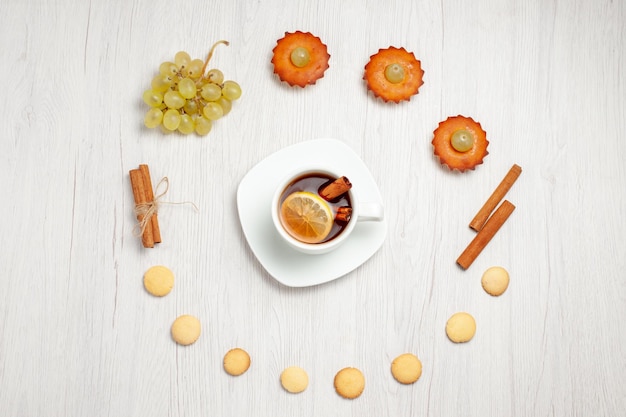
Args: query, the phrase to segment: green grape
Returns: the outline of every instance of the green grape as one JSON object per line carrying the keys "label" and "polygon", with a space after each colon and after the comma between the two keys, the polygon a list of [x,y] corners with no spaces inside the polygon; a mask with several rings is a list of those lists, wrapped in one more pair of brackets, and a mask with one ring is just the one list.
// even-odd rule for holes
{"label": "green grape", "polygon": [[231,111],[232,105],[231,101],[222,96],[218,101],[217,99],[217,103],[222,107],[224,116],[228,114]]}
{"label": "green grape", "polygon": [[173,84],[172,79],[169,75],[159,74],[152,79],[151,84],[152,90],[156,92],[164,92],[168,90]]}
{"label": "green grape", "polygon": [[159,69],[160,74],[165,75],[173,76],[177,75],[178,71],[178,68],[175,63],[167,61],[160,64]]}
{"label": "green grape", "polygon": [[224,76],[222,72],[218,69],[213,69],[209,70],[206,77],[210,82],[218,84],[222,84],[224,80]]}
{"label": "green grape", "polygon": [[208,102],[203,109],[203,115],[208,119],[214,121],[218,119],[223,116],[224,113],[222,108],[218,103],[214,102]]}
{"label": "green grape", "polygon": [[195,82],[190,78],[184,78],[179,81],[178,86],[178,90],[180,94],[183,98],[188,99],[192,98],[196,96],[196,92],[197,90]]}
{"label": "green grape", "polygon": [[291,52],[290,59],[294,66],[300,68],[304,67],[309,64],[311,59],[309,51],[303,47],[297,47]]}
{"label": "green grape", "polygon": [[237,82],[233,81],[225,81],[222,88],[222,95],[227,99],[231,101],[236,100],[241,96],[242,92],[241,88]]}
{"label": "green grape", "polygon": [[157,92],[152,90],[146,90],[143,94],[143,100],[145,103],[151,107],[158,107],[162,104],[163,100],[163,95],[161,92]]}
{"label": "green grape", "polygon": [[212,127],[212,122],[206,118],[204,117],[200,116],[195,119],[195,131],[198,135],[203,136],[207,135],[210,131]]}
{"label": "green grape", "polygon": [[202,70],[204,66],[204,62],[202,60],[198,59],[193,59],[189,64],[187,70],[187,76],[194,80],[198,80],[201,76],[202,74]]}
{"label": "green grape", "polygon": [[172,109],[179,109],[184,106],[186,101],[184,97],[178,92],[180,91],[170,90],[165,93],[164,97],[164,101],[167,106]]}
{"label": "green grape", "polygon": [[180,119],[180,123],[178,127],[178,129],[181,133],[185,134],[189,134],[195,131],[195,123],[193,119],[190,115],[186,114],[183,114]]}
{"label": "green grape", "polygon": [[388,65],[385,69],[385,78],[390,82],[394,84],[401,83],[404,79],[405,75],[404,68],[400,64],[395,63]]}
{"label": "green grape", "polygon": [[208,101],[217,101],[222,95],[222,89],[219,85],[212,83],[207,83],[202,87],[201,94],[202,98]]}
{"label": "green grape", "polygon": [[198,111],[198,102],[195,100],[187,100],[187,101],[183,107],[183,111],[184,110],[186,114],[195,115]]}
{"label": "green grape", "polygon": [[177,129],[180,124],[181,120],[181,116],[178,110],[173,109],[169,109],[164,113],[162,122],[164,127],[168,130],[173,131]]}
{"label": "green grape", "polygon": [[191,61],[191,58],[187,52],[183,51],[180,51],[176,53],[174,58],[174,62],[178,68],[181,72],[185,71],[186,72]]}
{"label": "green grape", "polygon": [[150,128],[154,128],[158,126],[162,122],[163,118],[163,113],[161,109],[154,108],[149,109],[144,118],[144,123],[146,127]]}
{"label": "green grape", "polygon": [[463,129],[459,129],[454,132],[451,137],[451,144],[453,148],[459,152],[466,152],[473,148],[474,142],[474,137],[470,131]]}

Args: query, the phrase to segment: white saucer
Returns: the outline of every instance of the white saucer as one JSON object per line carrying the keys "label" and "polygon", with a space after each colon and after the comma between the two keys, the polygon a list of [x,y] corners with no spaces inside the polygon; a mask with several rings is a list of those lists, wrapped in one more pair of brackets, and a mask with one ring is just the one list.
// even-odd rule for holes
{"label": "white saucer", "polygon": [[333,167],[349,178],[362,200],[382,203],[382,198],[373,177],[363,162],[355,152],[342,142],[334,139],[318,139],[297,144],[283,149],[267,157],[251,169],[240,182],[237,193],[237,203],[240,220],[244,234],[253,253],[271,276],[284,285],[292,287],[307,287],[331,281],[347,274],[368,260],[381,246],[386,236],[387,228],[387,221],[363,222],[358,223],[350,238],[333,252],[319,255],[307,255],[296,251],[283,242],[274,228],[271,215],[271,201],[275,189],[286,173],[304,164],[310,165],[318,162],[322,165]]}

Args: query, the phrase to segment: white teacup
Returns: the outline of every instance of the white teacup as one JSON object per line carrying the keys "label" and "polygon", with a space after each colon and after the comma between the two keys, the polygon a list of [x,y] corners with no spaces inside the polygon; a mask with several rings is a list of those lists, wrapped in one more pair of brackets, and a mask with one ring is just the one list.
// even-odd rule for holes
{"label": "white teacup", "polygon": [[384,217],[384,210],[382,205],[377,202],[372,202],[362,201],[358,194],[358,183],[354,183],[354,186],[347,192],[352,212],[350,219],[343,229],[334,237],[327,241],[319,243],[305,243],[295,238],[285,230],[281,221],[280,210],[281,203],[286,197],[285,193],[288,187],[296,181],[301,178],[317,174],[321,174],[330,178],[339,178],[347,173],[339,173],[327,168],[310,167],[308,168],[301,168],[291,173],[279,182],[271,202],[271,212],[274,225],[277,232],[285,242],[293,248],[303,253],[310,254],[322,254],[327,253],[337,248],[348,239],[355,228],[358,222],[367,221],[381,221]]}

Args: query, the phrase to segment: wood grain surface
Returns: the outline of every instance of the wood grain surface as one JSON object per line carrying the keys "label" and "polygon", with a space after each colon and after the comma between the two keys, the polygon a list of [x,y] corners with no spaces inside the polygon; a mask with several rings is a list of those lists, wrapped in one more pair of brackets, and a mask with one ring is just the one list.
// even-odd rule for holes
{"label": "wood grain surface", "polygon": [[[622,416],[626,407],[626,139],[626,3],[621,0],[331,1],[302,2],[290,1],[6,0],[0,3],[0,179],[3,183],[0,226],[0,416],[291,416]],[[314,287],[292,288],[279,284],[264,270],[247,245],[237,214],[236,188],[247,172],[265,157],[289,145],[320,137],[338,138],[360,155],[378,184],[385,203],[389,234],[380,250],[365,264],[338,280]],[[243,96],[207,137],[168,135],[144,127],[142,94],[162,63],[182,49],[201,59],[219,38],[231,44],[218,47],[211,63],[243,87]],[[367,93],[362,71],[371,55],[388,46],[406,47],[422,62],[425,83],[409,102],[386,104]],[[294,89],[276,79],[270,62],[277,39],[294,30],[311,31],[329,46],[330,67],[316,85]],[[479,120],[490,142],[488,157],[473,172],[450,172],[435,159],[430,141],[439,122],[458,113]],[[506,197],[517,209],[467,271],[454,263],[475,234],[467,225],[512,165],[521,165],[523,172]],[[163,243],[146,250],[132,233],[136,223],[128,171],[144,163],[149,164],[155,184],[166,175],[171,183],[165,200],[198,205],[164,205],[158,213]],[[364,393],[354,401],[340,398],[333,389],[334,373],[347,366],[358,367],[367,378]],[[167,265],[177,276],[173,291],[163,299],[150,296],[142,286],[142,274],[153,265]],[[474,315],[478,332],[468,344],[452,344],[445,335],[446,319],[459,310]],[[192,346],[177,346],[170,337],[170,324],[182,313],[197,316],[203,325],[201,338]],[[408,351],[419,356],[424,372],[415,385],[401,385],[390,375],[391,360]],[[512,281],[501,297],[488,296],[479,284],[482,273],[494,264],[507,268]],[[222,356],[234,346],[244,348],[252,358],[251,369],[237,378],[223,372]],[[290,394],[280,387],[279,374],[288,366],[300,366],[308,372],[310,385],[302,394]]]}

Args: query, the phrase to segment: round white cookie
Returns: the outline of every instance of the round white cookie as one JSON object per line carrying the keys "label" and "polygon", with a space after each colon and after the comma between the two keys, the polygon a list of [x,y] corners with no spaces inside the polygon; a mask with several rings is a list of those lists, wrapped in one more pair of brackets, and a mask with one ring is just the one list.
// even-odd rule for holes
{"label": "round white cookie", "polygon": [[189,315],[182,315],[175,320],[171,327],[171,335],[175,342],[181,345],[189,345],[197,341],[201,332],[201,326],[200,322],[196,317]]}
{"label": "round white cookie", "polygon": [[509,275],[506,269],[498,266],[493,267],[489,268],[482,274],[481,283],[484,290],[489,294],[493,296],[498,296],[504,293],[508,287],[509,283]]}
{"label": "round white cookie", "polygon": [[166,267],[161,265],[150,267],[144,274],[144,278],[143,280],[145,289],[151,294],[155,296],[160,297],[167,295],[172,290],[174,283],[174,275],[172,271]]}
{"label": "round white cookie", "polygon": [[334,387],[339,395],[347,399],[355,399],[361,395],[365,387],[365,379],[363,374],[358,368],[348,367],[340,370],[336,375],[334,379]]}
{"label": "round white cookie", "polygon": [[394,378],[399,382],[403,384],[411,384],[417,381],[420,377],[422,373],[422,365],[420,360],[414,354],[406,353],[395,358],[391,365],[391,371]]}
{"label": "round white cookie", "polygon": [[476,329],[476,323],[473,317],[468,313],[464,312],[460,312],[452,315],[448,320],[446,324],[446,334],[451,341],[455,343],[462,343],[470,341],[474,336]]}
{"label": "round white cookie", "polygon": [[299,393],[304,391],[307,387],[309,382],[307,373],[301,368],[296,366],[292,366],[285,369],[281,374],[280,378],[281,384],[285,390],[291,393]]}
{"label": "round white cookie", "polygon": [[240,348],[235,348],[230,350],[225,354],[223,362],[224,370],[229,374],[233,376],[238,376],[246,372],[250,366],[251,360],[249,354],[244,350]]}

